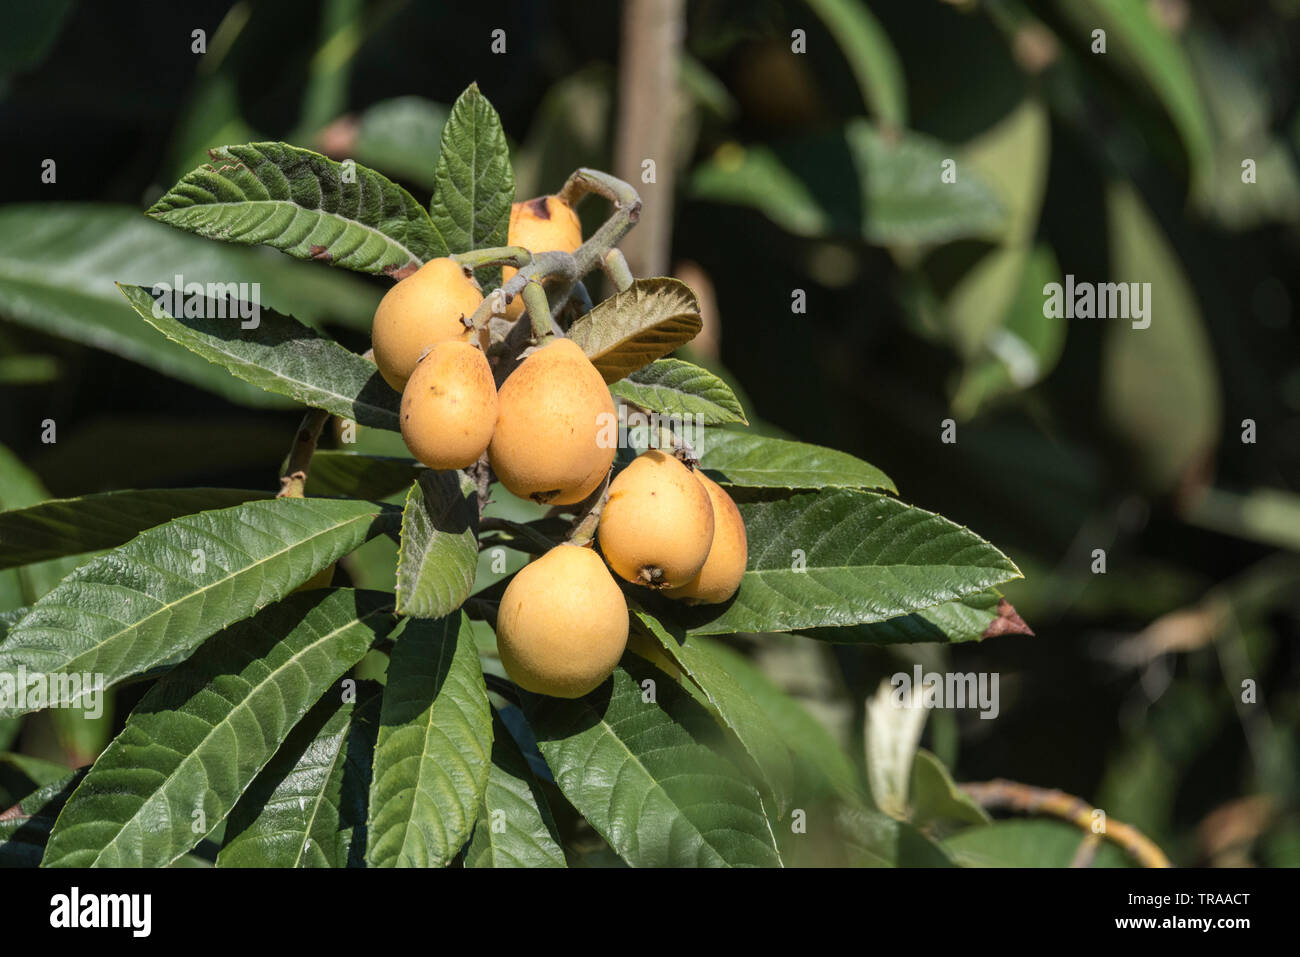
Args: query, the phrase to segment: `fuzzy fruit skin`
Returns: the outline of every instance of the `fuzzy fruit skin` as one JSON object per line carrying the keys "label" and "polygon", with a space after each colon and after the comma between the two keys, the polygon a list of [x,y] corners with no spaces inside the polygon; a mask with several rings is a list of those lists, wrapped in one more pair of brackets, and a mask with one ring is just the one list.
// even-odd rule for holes
{"label": "fuzzy fruit skin", "polygon": [[416,459],[434,470],[460,469],[473,465],[488,447],[498,415],[498,400],[492,372],[484,353],[469,342],[453,340],[435,344],[414,369],[403,391],[400,409],[400,430],[406,445]]}
{"label": "fuzzy fruit skin", "polygon": [[[574,253],[582,243],[582,233],[580,221],[572,208],[557,196],[550,195],[512,204],[507,245],[525,247],[531,252],[559,251]],[[513,321],[522,314],[524,307],[522,297],[515,297],[506,310],[506,318]],[[502,273],[503,285],[518,271],[513,267],[505,266]]]}
{"label": "fuzzy fruit skin", "polygon": [[383,297],[375,313],[372,329],[372,343],[375,360],[384,379],[396,391],[401,392],[425,350],[436,343],[461,337],[467,330],[460,318],[472,314],[482,301],[482,294],[458,263],[449,258],[438,258],[425,263],[418,271],[397,283]]}
{"label": "fuzzy fruit skin", "polygon": [[498,418],[488,451],[491,465],[501,483],[514,495],[550,505],[577,503],[587,497],[605,477],[615,458],[615,441],[601,447],[602,432],[609,434],[609,423],[617,422],[613,400],[603,378],[579,347],[569,339],[556,338],[526,358],[507,378],[498,392]]}
{"label": "fuzzy fruit skin", "polygon": [[628,611],[624,595],[598,555],[590,548],[566,544],[557,546],[519,571],[508,585],[501,600],[497,622],[497,644],[503,666],[512,682],[529,691],[561,698],[578,698],[592,691],[608,678],[626,649],[629,628]]}
{"label": "fuzzy fruit skin", "polygon": [[656,449],[641,454],[613,480],[598,526],[598,538],[602,552],[614,571],[629,582],[665,589],[683,586],[698,574],[706,562],[714,536],[713,508],[704,487],[681,461]]}
{"label": "fuzzy fruit skin", "polygon": [[714,535],[707,559],[698,574],[683,586],[666,591],[669,598],[684,599],[689,604],[713,604],[725,602],[737,591],[747,566],[747,535],[743,519],[735,503],[723,488],[696,469],[694,476],[707,492],[711,503],[714,519]]}

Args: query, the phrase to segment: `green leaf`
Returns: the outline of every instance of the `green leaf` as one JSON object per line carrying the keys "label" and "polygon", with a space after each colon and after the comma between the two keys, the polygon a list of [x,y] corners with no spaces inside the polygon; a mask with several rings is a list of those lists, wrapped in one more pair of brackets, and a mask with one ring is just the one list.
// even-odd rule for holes
{"label": "green leaf", "polygon": [[1025,390],[1043,380],[1056,367],[1064,348],[1068,321],[1062,316],[1043,315],[1043,289],[1050,284],[1063,282],[1052,248],[1040,243],[1027,254],[1014,297],[1007,309],[999,327],[991,332],[980,354],[964,370],[952,399],[952,409],[960,420],[970,419],[991,399],[1003,394]]}
{"label": "green leaf", "polygon": [[987,812],[968,795],[957,787],[948,770],[935,755],[924,749],[918,749],[912,764],[909,791],[909,820],[920,827],[939,822],[959,822],[972,825],[990,824],[991,819]]}
{"label": "green leaf", "polygon": [[[669,677],[635,656],[626,656],[609,681],[584,698],[568,700],[521,693],[525,713],[561,792],[629,865],[645,867],[706,866],[778,866],[782,863],[759,795],[752,784],[723,756],[722,732],[707,711]],[[655,700],[643,700],[643,681],[654,680]]]}
{"label": "green leaf", "polygon": [[49,839],[43,866],[162,867],[180,858],[224,819],[297,723],[336,680],[394,627],[389,595],[334,588],[298,594],[235,626],[161,679],[141,700],[121,733],[102,754],[64,807]]}
{"label": "green leaf", "polygon": [[401,541],[396,574],[397,607],[401,614],[424,618],[438,618],[449,614],[461,606],[472,590],[478,561],[477,524],[477,492],[462,473],[425,469],[411,486],[403,511]]}
{"label": "green leaf", "polygon": [[40,331],[107,351],[240,403],[264,406],[285,403],[226,375],[178,346],[157,337],[121,301],[112,284],[121,278],[144,284],[174,283],[178,272],[188,282],[244,282],[259,291],[262,305],[292,312],[308,321],[369,322],[379,295],[354,276],[310,267],[259,251],[219,245],[169,229],[126,207],[82,204],[41,203],[0,208],[0,315]]}
{"label": "green leaf", "polygon": [[367,859],[371,866],[439,867],[448,865],[471,835],[487,783],[493,732],[489,704],[469,621],[459,612],[440,620],[410,620],[392,652],[383,702],[370,796]]}
{"label": "green leaf", "polygon": [[349,172],[340,164],[311,151],[281,143],[265,142],[221,147],[210,151],[213,162],[187,174],[146,212],[155,219],[206,237],[234,243],[269,245],[299,259],[321,261],[361,272],[391,275],[448,253],[447,245],[421,205],[404,189],[364,166],[352,164]]}
{"label": "green leaf", "polygon": [[85,773],[83,769],[44,786],[18,803],[15,807],[6,810],[0,820],[0,868],[34,868],[40,864],[48,839],[57,817]]}
{"label": "green leaf", "polygon": [[934,514],[880,494],[844,489],[738,502],[749,540],[749,564],[737,594],[727,605],[684,608],[661,600],[646,607],[660,617],[682,623],[690,634],[728,634],[740,632],[788,631],[880,621],[965,597],[1021,575],[1009,558],[970,531]]}
{"label": "green leaf", "polygon": [[413,459],[334,450],[318,450],[312,457],[306,489],[308,495],[315,496],[363,498],[369,500],[381,500],[409,488],[423,470],[422,466]]}
{"label": "green leaf", "polygon": [[359,162],[427,189],[434,187],[436,163],[433,159],[439,155],[441,134],[448,117],[448,107],[417,96],[404,96],[375,103],[361,114],[352,155]]}
{"label": "green leaf", "polygon": [[[945,840],[943,845],[960,865],[966,867],[1032,867],[1065,868],[1071,865],[1087,833],[1063,822],[1048,820],[1000,820],[984,826],[970,828]],[[1118,848],[1108,843],[1101,843],[1091,867],[1124,867],[1132,865]]]}
{"label": "green leaf", "polygon": [[710,429],[691,437],[699,443],[695,450],[702,468],[721,484],[748,488],[815,489],[827,487],[870,489],[897,492],[893,482],[879,469],[847,453],[809,444],[764,436],[744,431]]}
{"label": "green leaf", "polygon": [[702,328],[698,300],[688,285],[672,278],[662,277],[635,280],[632,286],[599,303],[591,312],[575,321],[568,330],[568,336],[581,347],[608,383],[613,383],[690,341]]}
{"label": "green leaf", "polygon": [[743,410],[732,389],[718,377],[697,365],[677,359],[659,359],[612,384],[610,389],[614,396],[650,411],[672,416],[691,417],[700,416],[702,424],[715,425],[734,423],[748,424]]}
{"label": "green leaf", "polygon": [[[10,609],[23,605],[30,605],[46,594],[64,577],[74,569],[80,560],[60,557],[28,564],[12,570],[0,564],[0,608]],[[38,504],[49,498],[49,494],[39,478],[8,448],[0,445],[0,507],[7,511],[18,510]],[[7,537],[0,530],[0,545],[7,545]],[[0,548],[0,563],[4,560],[4,550]]]}
{"label": "green leaf", "polygon": [[650,614],[636,610],[633,616],[689,681],[697,687],[708,705],[740,743],[756,767],[768,792],[774,797],[778,817],[783,819],[794,805],[794,775],[789,749],[766,711],[729,672],[724,662],[712,653],[710,646],[698,640],[692,641],[679,633],[674,634]]}
{"label": "green leaf", "polygon": [[1188,469],[1197,468],[1219,438],[1222,418],[1222,398],[1213,347],[1205,328],[1196,295],[1166,237],[1136,191],[1126,183],[1110,187],[1107,198],[1112,281],[1145,283],[1151,295],[1145,298],[1149,327],[1135,329],[1131,320],[1107,319],[1102,359],[1102,408],[1107,421],[1129,450],[1140,479],[1156,491],[1171,488]]}
{"label": "green leaf", "polygon": [[808,0],[809,5],[826,26],[848,60],[865,104],[878,119],[889,126],[904,128],[907,124],[907,103],[906,82],[900,61],[883,26],[866,5],[858,0]]}
{"label": "green leaf", "polygon": [[367,681],[355,689],[355,700],[345,700],[338,686],[326,693],[297,726],[236,804],[227,821],[224,843],[216,861],[218,867],[342,867],[359,865],[364,858],[367,809],[374,746],[378,728],[381,685]]}
{"label": "green leaf", "polygon": [[566,867],[566,861],[549,807],[539,781],[529,768],[527,761],[502,720],[494,711],[492,757],[486,788],[471,841],[465,849],[464,866],[470,868],[534,867]]}
{"label": "green leaf", "polygon": [[1010,310],[1023,290],[1028,306],[1027,324],[1065,331],[1063,323],[1043,317],[1043,283],[1024,289],[1026,265],[1038,226],[1050,159],[1050,120],[1045,104],[1031,95],[1005,117],[962,147],[956,159],[960,175],[973,174],[992,188],[1006,213],[1005,227],[997,243],[971,263],[974,250],[959,245],[934,252],[925,263],[925,272],[934,278],[943,298],[940,322],[960,355],[969,360],[988,348],[998,347],[1009,358],[1015,345],[1002,341],[992,341],[1010,317]]}
{"label": "green leaf", "polygon": [[1197,85],[1191,62],[1174,31],[1158,22],[1147,5],[1119,0],[1087,0],[1072,13],[1090,31],[1099,26],[1105,28],[1116,48],[1112,52],[1131,62],[1154,91],[1174,124],[1186,150],[1190,167],[1193,191],[1202,197],[1210,187],[1214,172],[1214,136],[1205,97]]}
{"label": "green leaf", "polygon": [[861,801],[865,794],[860,774],[844,751],[824,725],[796,700],[780,688],[753,663],[728,645],[718,640],[693,637],[689,641],[697,648],[706,648],[708,653],[762,710],[791,753],[794,769],[794,780],[799,784],[799,800],[815,803],[831,797]]}
{"label": "green leaf", "polygon": [[[777,151],[764,146],[725,146],[696,169],[689,186],[695,198],[754,207],[791,233],[804,236],[848,235],[881,245],[935,243],[973,237],[996,237],[1004,227],[1004,213],[993,191],[975,175],[959,169],[956,182],[942,182],[943,161],[954,157],[955,149],[925,135],[907,131],[885,137],[864,119],[852,120],[833,135],[803,139]],[[847,177],[828,176],[828,162],[852,171]]]}
{"label": "green leaf", "polygon": [[908,822],[898,820],[858,803],[844,803],[834,810],[834,829],[840,852],[848,866],[863,867],[954,867],[955,862],[946,849],[933,841]]}
{"label": "green leaf", "polygon": [[197,488],[115,491],[47,501],[36,505],[0,512],[0,568],[8,568],[54,558],[113,548],[127,541],[143,530],[200,510],[225,507],[251,500],[272,497],[272,493],[253,490]]}
{"label": "green leaf", "polygon": [[120,290],[140,317],[170,339],[258,388],[288,397],[313,408],[319,408],[357,423],[397,431],[400,396],[383,381],[375,364],[292,319],[264,308],[259,312],[257,328],[243,329],[239,319],[216,318],[225,315],[225,303],[205,298],[201,317],[175,317],[165,294],[157,298],[145,287],[118,285]]}
{"label": "green leaf", "polygon": [[1033,635],[1032,631],[1011,605],[997,589],[989,589],[949,602],[883,621],[836,628],[809,629],[802,632],[808,637],[833,643],[854,644],[882,644],[935,642],[956,643],[979,640],[1002,635]]}
{"label": "green leaf", "polygon": [[[397,510],[364,502],[287,498],[253,502],[183,517],[146,531],[125,545],[82,566],[33,606],[0,643],[0,678],[24,668],[28,675],[93,675],[105,688],[152,667],[177,662],[217,631],[286,596],[313,575],[369,539],[396,527]],[[60,688],[59,704],[72,705],[94,688]],[[0,706],[0,717],[31,711],[54,703]]]}
{"label": "green leaf", "polygon": [[[506,245],[511,208],[515,195],[515,185],[508,147],[498,114],[474,83],[458,98],[442,131],[433,195],[430,204],[431,218],[452,253]],[[499,283],[500,266],[478,270],[479,277],[487,286]]]}

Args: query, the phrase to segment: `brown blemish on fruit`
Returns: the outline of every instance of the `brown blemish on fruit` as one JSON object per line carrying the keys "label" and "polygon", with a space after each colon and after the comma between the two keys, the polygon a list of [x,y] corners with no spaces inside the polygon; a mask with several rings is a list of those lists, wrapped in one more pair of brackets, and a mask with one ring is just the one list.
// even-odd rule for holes
{"label": "brown blemish on fruit", "polygon": [[551,217],[549,206],[547,202],[547,197],[543,196],[526,201],[525,206],[536,218],[548,221]]}

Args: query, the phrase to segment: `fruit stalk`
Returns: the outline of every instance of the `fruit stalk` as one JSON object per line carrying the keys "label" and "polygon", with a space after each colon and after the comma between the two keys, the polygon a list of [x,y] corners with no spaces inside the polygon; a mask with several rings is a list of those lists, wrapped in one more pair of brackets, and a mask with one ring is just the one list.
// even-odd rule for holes
{"label": "fruit stalk", "polygon": [[472,250],[467,252],[451,254],[450,258],[468,268],[475,270],[491,266],[510,266],[518,269],[529,265],[533,259],[533,254],[527,249],[517,246],[504,246]]}
{"label": "fruit stalk", "polygon": [[522,296],[531,325],[533,343],[541,345],[558,334],[552,324],[550,309],[545,290],[540,282],[530,277],[523,289]]}
{"label": "fruit stalk", "polygon": [[604,257],[601,264],[604,272],[619,292],[625,291],[633,285],[634,277],[623,253],[617,248],[612,248]]}

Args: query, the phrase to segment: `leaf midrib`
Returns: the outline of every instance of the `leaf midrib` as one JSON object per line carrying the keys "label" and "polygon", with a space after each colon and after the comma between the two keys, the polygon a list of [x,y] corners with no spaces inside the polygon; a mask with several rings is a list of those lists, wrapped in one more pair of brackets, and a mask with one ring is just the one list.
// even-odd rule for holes
{"label": "leaf midrib", "polygon": [[[132,302],[133,310],[169,340],[187,349],[213,365],[226,369],[243,381],[267,391],[263,383],[267,377],[299,387],[298,394],[305,392],[322,400],[338,400],[340,406],[347,406],[350,411],[366,410],[396,421],[398,416],[390,409],[362,401],[359,395],[350,395],[323,388],[318,384],[295,378],[277,369],[270,369],[213,342],[190,329],[185,323],[168,313],[163,314],[179,327],[190,332],[189,337],[137,310]],[[231,360],[230,364],[217,361],[193,348],[194,343]],[[248,373],[250,369],[265,374],[261,380]],[[355,357],[355,353],[338,346],[341,353]],[[327,343],[333,340],[321,339]]]}
{"label": "leaf midrib", "polygon": [[[205,202],[192,202],[185,206],[177,206],[151,214],[156,219],[171,224],[169,217],[182,218],[184,214],[192,211],[230,207],[242,208],[264,206],[280,206],[331,219],[344,224],[351,224],[382,239],[386,244],[401,251],[408,256],[410,261],[422,264],[426,261],[400,241],[376,227],[338,213],[301,205],[290,200],[276,199],[246,199],[236,202],[221,201]],[[271,245],[266,240],[258,240],[258,245]],[[236,185],[229,177],[221,177],[227,182]],[[423,213],[423,208],[416,202],[415,207]],[[283,235],[282,231],[273,239]]]}
{"label": "leaf midrib", "polygon": [[[415,778],[412,788],[410,811],[405,817],[402,833],[402,840],[397,856],[399,860],[404,855],[413,825],[415,808],[419,796],[422,792],[420,786],[424,776],[429,750],[429,743],[434,724],[434,713],[437,701],[436,695],[431,701],[426,711],[425,730]],[[440,675],[442,680],[439,690],[445,687],[451,664],[443,671],[443,665],[449,648],[454,648],[458,641],[458,636],[454,639],[444,633],[441,642],[438,663],[433,674],[435,685]],[[446,825],[440,820],[444,840],[447,833]]]}
{"label": "leaf midrib", "polygon": [[[117,835],[101,847],[90,866],[98,865],[104,854],[116,845],[122,834],[137,818],[153,797],[166,789],[182,770],[196,761],[202,764],[198,757],[218,729],[229,725],[234,715],[251,709],[250,702],[282,673],[292,665],[296,665],[305,655],[354,627],[363,624],[372,617],[383,614],[382,609],[375,609],[349,621],[311,642],[288,658],[267,675],[265,679],[253,685],[244,697],[231,708],[221,720],[212,724],[204,736],[181,760],[148,797],[144,798],[135,812],[118,827]],[[168,865],[189,851],[182,850],[163,863]],[[260,771],[276,752],[273,748],[257,770]],[[225,815],[214,821],[204,836],[225,819]],[[255,771],[249,778],[250,783],[256,776]],[[231,800],[231,809],[237,801]],[[203,769],[206,778],[207,772],[206,765]]]}
{"label": "leaf midrib", "polygon": [[[210,590],[280,557],[289,551],[322,536],[330,534],[358,521],[375,519],[379,513],[356,516],[285,547],[256,562],[247,565],[235,572],[187,594],[175,601],[163,604],[144,617],[109,635],[99,642],[65,661],[55,673],[66,673],[73,664],[98,651],[106,644],[141,628],[156,616],[204,594]],[[9,631],[8,639],[12,640],[15,634],[22,635],[18,627]]]}
{"label": "leaf midrib", "polygon": [[[630,748],[604,716],[589,705],[584,704],[585,710],[596,718],[598,723],[609,737],[614,739],[632,762],[650,782],[652,789],[660,793],[678,813],[705,846],[724,864],[730,866],[725,854],[710,841],[678,802],[663,786],[659,780]],[[773,844],[772,851],[778,861],[781,861],[779,850]],[[613,799],[613,785],[610,786],[611,803]]]}

